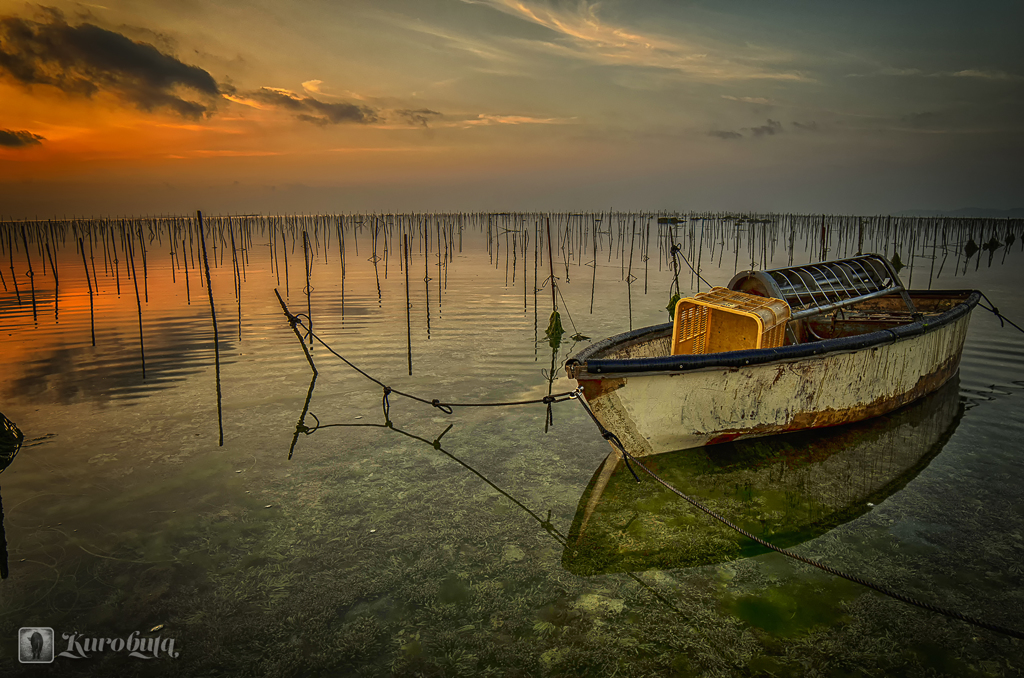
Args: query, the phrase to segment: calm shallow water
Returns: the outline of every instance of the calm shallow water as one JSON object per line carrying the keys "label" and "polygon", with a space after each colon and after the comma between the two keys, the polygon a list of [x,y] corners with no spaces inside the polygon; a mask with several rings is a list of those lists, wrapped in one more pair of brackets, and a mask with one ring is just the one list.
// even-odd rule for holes
{"label": "calm shallow water", "polygon": [[[133,633],[175,639],[176,659],[143,660],[107,650],[83,659],[58,658],[50,672],[132,675],[920,675],[1008,675],[1024,667],[1020,643],[880,596],[735,539],[646,481],[638,486],[618,472],[581,541],[580,522],[608,447],[575,402],[556,404],[547,434],[544,406],[439,409],[391,395],[389,428],[384,426],[380,388],[315,344],[316,382],[273,293],[278,287],[293,313],[307,312],[303,230],[309,235],[312,328],[335,350],[382,382],[425,398],[461,402],[531,399],[572,389],[560,364],[588,340],[665,320],[673,267],[666,258],[668,226],[638,215],[603,215],[594,268],[593,217],[553,216],[555,274],[566,335],[554,353],[543,333],[552,307],[540,215],[375,219],[212,220],[206,235],[219,334],[223,445],[219,433],[213,332],[197,231],[182,221],[133,222],[135,281],[119,223],[27,226],[28,261],[19,224],[0,227],[5,292],[0,292],[0,410],[26,433],[26,446],[0,479],[11,570],[0,591],[0,660],[6,672],[34,668],[17,663],[17,628],[41,625],[62,633],[114,638]],[[1021,460],[1024,337],[979,309],[973,317],[957,386],[914,409],[857,428],[676,453],[656,462],[678,486],[743,519],[746,526],[829,564],[934,603],[1019,629],[1024,628],[1024,464]],[[915,287],[982,289],[1006,316],[1023,325],[1021,240],[963,258],[966,240],[1006,242],[1007,223],[890,222],[866,222],[863,251],[900,252],[904,280]],[[673,236],[707,281],[725,285],[737,269],[804,263],[821,255],[820,217],[757,223],[697,219],[676,225]],[[828,257],[853,255],[861,235],[849,219],[826,230]],[[408,376],[402,233],[409,233],[413,376]],[[89,300],[78,235],[95,272],[95,347],[91,342]],[[684,296],[698,289],[685,263],[678,277]],[[229,237],[237,239],[238,287]],[[344,286],[339,240],[345,237]]]}

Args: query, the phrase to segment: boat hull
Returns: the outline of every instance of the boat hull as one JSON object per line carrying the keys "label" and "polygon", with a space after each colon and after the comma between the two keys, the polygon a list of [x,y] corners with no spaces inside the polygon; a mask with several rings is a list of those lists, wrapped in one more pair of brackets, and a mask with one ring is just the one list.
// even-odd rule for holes
{"label": "boat hull", "polygon": [[[628,357],[642,356],[644,343],[624,334],[618,354],[627,356],[625,360],[572,360],[566,367],[583,389],[584,396],[603,426],[617,435],[631,453],[642,456],[760,436],[845,424],[883,415],[938,389],[957,372],[976,293],[965,293],[964,301],[934,319],[860,336],[773,349],[698,356]],[[658,328],[651,328],[649,342],[661,341]],[[604,351],[616,356],[613,337]]]}

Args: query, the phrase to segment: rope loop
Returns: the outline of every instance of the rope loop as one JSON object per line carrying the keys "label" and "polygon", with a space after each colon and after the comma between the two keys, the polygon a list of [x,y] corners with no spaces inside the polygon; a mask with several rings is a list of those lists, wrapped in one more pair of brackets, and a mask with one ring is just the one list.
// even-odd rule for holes
{"label": "rope loop", "polygon": [[991,312],[999,319],[1001,327],[1005,327],[1006,323],[1008,323],[1015,328],[1024,333],[1024,329],[1009,319],[1002,315],[992,301],[983,293],[981,293],[982,298],[989,303],[988,307],[979,302],[979,306],[984,309]]}
{"label": "rope loop", "polygon": [[308,412],[309,416],[313,417],[314,420],[316,420],[316,425],[312,427],[308,427],[301,421],[297,424],[296,431],[306,435],[310,435],[316,431],[320,426],[320,422],[314,413]]}
{"label": "rope loop", "polygon": [[290,325],[293,329],[300,325],[305,325],[300,318],[306,314],[292,314],[286,311],[286,316],[288,321]]}
{"label": "rope loop", "polygon": [[434,407],[448,414],[452,414],[452,408],[448,406],[443,404],[437,399],[433,399],[430,404]]}

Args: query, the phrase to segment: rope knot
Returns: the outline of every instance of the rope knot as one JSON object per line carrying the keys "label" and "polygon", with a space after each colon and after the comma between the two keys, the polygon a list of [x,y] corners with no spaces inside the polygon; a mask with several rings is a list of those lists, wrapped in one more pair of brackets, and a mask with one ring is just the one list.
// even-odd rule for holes
{"label": "rope knot", "polygon": [[447,414],[452,414],[452,407],[442,404],[438,399],[434,399],[431,401],[431,405],[436,408],[439,409]]}
{"label": "rope knot", "polygon": [[556,402],[556,398],[552,395],[547,395],[542,398],[542,402],[546,404],[550,404]]}

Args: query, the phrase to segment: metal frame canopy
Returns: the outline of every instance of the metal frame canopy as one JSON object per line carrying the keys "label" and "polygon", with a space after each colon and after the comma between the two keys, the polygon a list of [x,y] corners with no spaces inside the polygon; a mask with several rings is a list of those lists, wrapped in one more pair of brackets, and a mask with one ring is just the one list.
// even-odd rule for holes
{"label": "metal frame canopy", "polygon": [[868,254],[847,259],[760,271],[744,271],[733,277],[728,287],[733,290],[786,300],[792,310],[790,319],[795,320],[834,310],[862,301],[899,292],[911,314],[917,314],[916,309],[893,266],[882,255]]}

